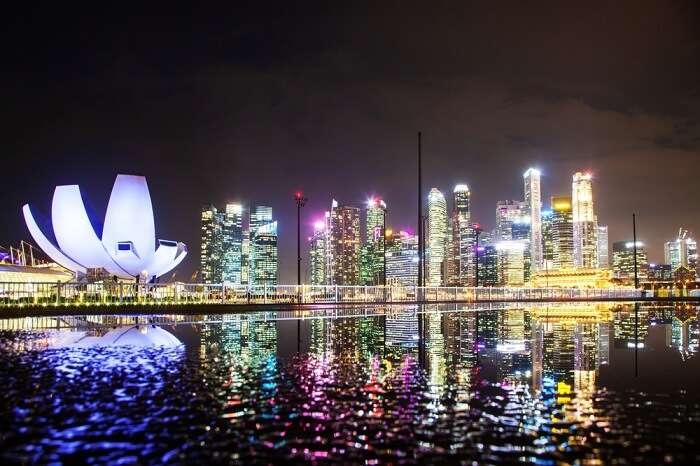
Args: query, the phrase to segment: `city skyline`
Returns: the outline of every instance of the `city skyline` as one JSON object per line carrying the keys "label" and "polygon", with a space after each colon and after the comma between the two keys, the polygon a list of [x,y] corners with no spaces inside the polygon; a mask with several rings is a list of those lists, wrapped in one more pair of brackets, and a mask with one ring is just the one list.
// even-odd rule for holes
{"label": "city skyline", "polygon": [[[303,211],[306,237],[313,231],[313,212],[323,212],[332,197],[360,207],[371,194],[387,199],[391,226],[415,230],[415,133],[423,132],[424,185],[449,193],[454,185],[464,181],[472,191],[472,217],[492,229],[492,210],[497,200],[522,199],[522,174],[528,167],[540,168],[543,198],[569,193],[572,173],[590,171],[595,177],[598,219],[609,226],[610,240],[630,237],[632,211],[638,214],[638,229],[654,262],[663,262],[663,243],[672,240],[681,225],[696,235],[700,232],[699,187],[694,174],[700,152],[698,91],[700,64],[697,55],[697,6],[692,3],[614,3],[596,9],[563,5],[433,6],[431,22],[424,21],[424,8],[406,1],[399,12],[385,4],[365,8],[329,5],[319,10],[309,5],[286,6],[274,15],[260,5],[196,13],[207,28],[186,28],[193,13],[173,7],[172,16],[147,8],[136,16],[126,11],[92,11],[56,5],[22,11],[7,29],[6,34],[22,44],[6,54],[3,92],[6,166],[0,244],[9,246],[29,237],[18,216],[21,205],[31,199],[46,206],[50,199],[34,197],[60,184],[81,183],[94,199],[107,198],[109,184],[117,172],[146,175],[153,193],[158,228],[196,248],[199,236],[198,214],[202,204],[269,204],[279,216],[280,281],[294,283],[296,265],[294,192],[302,190],[310,200]],[[184,274],[194,269],[198,261],[193,253],[180,264]],[[107,207],[96,201],[98,215]]]}

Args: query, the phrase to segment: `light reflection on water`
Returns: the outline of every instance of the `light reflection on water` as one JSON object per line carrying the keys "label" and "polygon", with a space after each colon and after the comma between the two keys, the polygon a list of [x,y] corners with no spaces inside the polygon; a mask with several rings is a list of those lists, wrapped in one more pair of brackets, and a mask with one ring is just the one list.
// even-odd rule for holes
{"label": "light reflection on water", "polygon": [[278,462],[284,460],[370,462],[464,461],[549,464],[622,460],[650,464],[673,461],[685,465],[699,460],[696,441],[700,423],[700,400],[697,389],[699,328],[697,307],[639,306],[636,329],[634,305],[578,304],[458,312],[454,307],[440,306],[358,309],[355,316],[342,318],[312,318],[333,313],[304,313],[304,320],[287,320],[288,313],[140,318],[158,322],[184,342],[186,348],[51,348],[64,331],[79,331],[100,335],[112,326],[135,322],[134,318],[101,317],[0,321],[0,345],[0,379],[5,387],[0,395],[0,457],[6,462],[218,462],[229,463]]}

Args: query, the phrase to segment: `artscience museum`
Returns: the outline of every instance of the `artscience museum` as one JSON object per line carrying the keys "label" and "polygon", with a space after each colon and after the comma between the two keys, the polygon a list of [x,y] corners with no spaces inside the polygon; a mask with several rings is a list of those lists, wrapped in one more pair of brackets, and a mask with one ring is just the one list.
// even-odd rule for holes
{"label": "artscience museum", "polygon": [[53,196],[50,221],[42,219],[28,203],[23,206],[24,219],[33,239],[52,260],[75,273],[79,277],[93,270],[102,270],[106,274],[123,279],[133,279],[137,277],[150,281],[170,271],[182,261],[188,252],[184,243],[160,239],[156,241],[152,204],[145,177],[119,174],[115,180],[107,208],[103,224],[89,214],[79,185],[57,186]]}

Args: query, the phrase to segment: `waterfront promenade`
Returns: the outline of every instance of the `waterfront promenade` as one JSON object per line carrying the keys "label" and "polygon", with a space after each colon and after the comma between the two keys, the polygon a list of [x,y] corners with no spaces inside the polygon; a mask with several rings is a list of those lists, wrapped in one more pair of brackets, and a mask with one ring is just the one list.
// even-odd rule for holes
{"label": "waterfront promenade", "polygon": [[187,284],[183,283],[155,284],[97,283],[92,284],[72,283],[0,283],[0,312],[7,316],[55,315],[72,313],[85,314],[130,313],[148,312],[157,314],[178,313],[195,313],[238,312],[265,309],[316,308],[364,305],[379,305],[445,303],[551,302],[579,302],[652,301],[698,301],[700,298],[679,296],[663,298],[644,296],[641,290],[626,288],[585,289],[571,288],[461,287],[418,287],[283,285],[265,285],[249,286],[218,284]]}

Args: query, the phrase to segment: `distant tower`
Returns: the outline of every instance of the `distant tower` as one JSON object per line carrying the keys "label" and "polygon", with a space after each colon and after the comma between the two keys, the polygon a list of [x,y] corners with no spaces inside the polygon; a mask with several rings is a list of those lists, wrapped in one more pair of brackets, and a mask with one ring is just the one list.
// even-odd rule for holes
{"label": "distant tower", "polygon": [[597,239],[597,231],[592,190],[592,174],[578,172],[573,175],[572,192],[572,207],[573,227],[574,249],[574,266],[578,268],[598,268]]}
{"label": "distant tower", "polygon": [[242,284],[242,267],[243,219],[243,207],[239,204],[227,204],[223,214],[222,237],[222,255],[223,253],[222,281],[226,283],[235,284]]}
{"label": "distant tower", "polygon": [[509,241],[513,239],[512,234],[512,225],[514,221],[519,221],[527,213],[526,204],[522,201],[507,200],[503,201],[498,201],[496,209],[496,237],[493,241]]}
{"label": "distant tower", "polygon": [[665,243],[664,248],[665,262],[670,265],[674,272],[678,267],[683,266],[687,267],[695,271],[698,265],[697,242],[688,235],[688,231],[681,227],[679,230],[678,236],[675,240]]}
{"label": "distant tower", "polygon": [[253,285],[276,285],[278,280],[278,263],[277,222],[273,220],[271,207],[258,205],[253,207],[250,216],[250,247],[249,270],[249,283]]}
{"label": "distant tower", "polygon": [[436,188],[432,188],[429,194],[428,201],[427,251],[428,259],[428,264],[427,285],[433,286],[442,284],[442,269],[446,254],[448,231],[447,211],[446,202],[443,194]]}
{"label": "distant tower", "polygon": [[221,283],[222,279],[222,269],[221,264],[222,260],[222,238],[223,216],[213,205],[203,206],[201,213],[201,237],[200,270],[203,283]]}
{"label": "distant tower", "polygon": [[560,269],[573,268],[573,222],[571,197],[567,196],[551,197],[552,217],[553,264],[553,269]]}
{"label": "distant tower", "polygon": [[610,268],[609,251],[609,242],[608,225],[599,225],[597,228],[597,237],[598,259],[598,268]]}
{"label": "distant tower", "polygon": [[334,200],[330,219],[331,229],[330,240],[332,279],[332,284],[341,285],[358,285],[360,280],[360,209],[355,207],[341,206]]}
{"label": "distant tower", "polygon": [[524,180],[524,189],[526,209],[530,217],[530,250],[531,272],[535,272],[541,268],[542,260],[542,238],[541,215],[541,196],[540,171],[531,167],[523,174]]}
{"label": "distant tower", "polygon": [[366,235],[365,253],[366,257],[365,261],[367,269],[364,274],[366,283],[373,285],[383,284],[384,252],[385,244],[384,231],[386,208],[386,204],[382,199],[372,198],[367,202],[365,231]]}
{"label": "distant tower", "polygon": [[455,268],[458,275],[456,279],[457,284],[468,286],[473,286],[475,283],[475,258],[474,253],[475,239],[474,230],[471,223],[470,202],[470,190],[466,184],[459,184],[454,187],[453,193],[454,203],[452,217],[452,242],[451,253],[454,254]]}
{"label": "distant tower", "polygon": [[327,230],[325,221],[319,221],[314,224],[314,230],[313,235],[309,238],[310,248],[309,272],[310,276],[310,281],[312,285],[324,285],[329,284],[326,274],[327,267],[326,263],[327,251],[326,253],[327,243]]}

